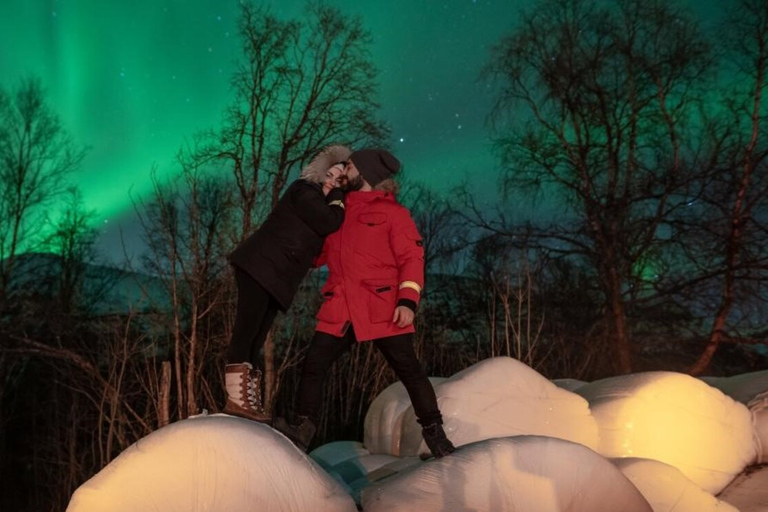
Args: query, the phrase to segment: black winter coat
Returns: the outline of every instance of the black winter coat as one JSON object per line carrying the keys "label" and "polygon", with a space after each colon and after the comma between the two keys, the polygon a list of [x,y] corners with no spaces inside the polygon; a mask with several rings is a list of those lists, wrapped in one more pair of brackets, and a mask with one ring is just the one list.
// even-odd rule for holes
{"label": "black winter coat", "polygon": [[260,228],[244,240],[229,256],[230,263],[242,269],[254,278],[279,304],[283,311],[288,309],[301,282],[312,265],[315,258],[321,251],[325,237],[339,228],[344,218],[343,193],[340,189],[334,189],[325,197],[321,185],[299,178],[290,185]]}

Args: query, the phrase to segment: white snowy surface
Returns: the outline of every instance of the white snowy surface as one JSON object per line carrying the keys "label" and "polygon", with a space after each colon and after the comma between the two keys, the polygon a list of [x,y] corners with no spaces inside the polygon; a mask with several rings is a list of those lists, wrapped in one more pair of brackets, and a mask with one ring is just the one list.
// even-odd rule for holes
{"label": "white snowy surface", "polygon": [[720,499],[731,504],[741,512],[764,512],[768,511],[768,466],[750,468],[750,469],[737,477],[719,496]]}
{"label": "white snowy surface", "polygon": [[716,498],[702,489],[684,475],[676,468],[656,460],[635,458],[612,459],[612,461],[621,471],[637,488],[651,505],[654,512],[740,512],[735,507]]}
{"label": "white snowy surface", "polygon": [[282,435],[267,426],[247,420],[223,415],[214,415],[193,418],[177,422],[154,432],[128,448],[100,472],[77,489],[70,502],[66,512],[189,512],[193,511],[242,512],[250,510],[277,512],[353,512],[357,510],[354,500],[336,481]]}
{"label": "white snowy surface", "polygon": [[465,446],[448,457],[429,461],[410,470],[372,484],[363,490],[362,505],[365,512],[393,512],[408,511],[431,512],[492,512],[652,512],[651,507],[629,480],[610,462],[585,446],[556,438],[536,436],[519,436],[482,441]]}
{"label": "white snowy surface", "polygon": [[751,415],[747,407],[700,380],[684,374],[669,372],[647,372],[603,379],[578,388],[576,392],[587,399],[600,430],[599,452],[606,457],[635,457],[659,460],[675,467],[704,490],[716,495],[749,464],[756,460],[757,452]]}
{"label": "white snowy surface", "polygon": [[[598,430],[596,422],[591,414],[587,401],[578,395],[560,388],[527,365],[508,357],[499,357],[484,360],[456,374],[435,386],[435,390],[444,421],[444,427],[449,437],[456,446],[493,438],[520,435],[540,435],[568,440],[596,449],[598,444]],[[407,407],[403,413],[400,452],[392,455],[411,456],[428,452],[412,407]]]}

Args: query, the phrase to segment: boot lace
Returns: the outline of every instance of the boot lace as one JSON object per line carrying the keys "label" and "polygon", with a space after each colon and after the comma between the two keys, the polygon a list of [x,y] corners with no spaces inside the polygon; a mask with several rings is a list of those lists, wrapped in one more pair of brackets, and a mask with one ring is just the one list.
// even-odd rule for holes
{"label": "boot lace", "polygon": [[246,385],[248,405],[253,409],[259,411],[263,410],[260,390],[260,386],[262,374],[260,370],[251,370],[246,377]]}

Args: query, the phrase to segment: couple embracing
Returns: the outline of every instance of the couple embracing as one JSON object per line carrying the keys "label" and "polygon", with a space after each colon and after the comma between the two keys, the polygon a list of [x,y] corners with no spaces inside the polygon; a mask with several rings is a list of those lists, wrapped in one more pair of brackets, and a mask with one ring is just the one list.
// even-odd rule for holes
{"label": "couple embracing", "polygon": [[284,311],[289,307],[301,281],[312,266],[328,265],[329,276],[321,291],[324,301],[317,314],[315,332],[303,364],[295,414],[289,419],[275,418],[274,426],[305,451],[313,439],[320,414],[325,377],[332,364],[356,343],[373,342],[407,390],[427,445],[434,456],[442,457],[455,450],[445,433],[434,390],[414,350],[414,321],[424,280],[424,256],[421,238],[408,210],[396,201],[397,187],[394,176],[400,169],[400,161],[385,149],[364,149],[352,152],[344,146],[334,145],[323,149],[302,172],[300,178],[291,184],[261,227],[238,246],[230,255],[238,290],[236,317],[225,372],[228,400],[223,412],[267,423],[271,421],[261,406],[255,377],[259,353],[278,310]]}

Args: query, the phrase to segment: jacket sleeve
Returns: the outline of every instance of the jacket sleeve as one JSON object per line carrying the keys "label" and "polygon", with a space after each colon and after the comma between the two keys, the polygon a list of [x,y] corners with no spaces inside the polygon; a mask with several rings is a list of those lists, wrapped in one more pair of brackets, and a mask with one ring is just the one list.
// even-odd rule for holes
{"label": "jacket sleeve", "polygon": [[344,218],[344,193],[338,188],[331,190],[327,196],[323,196],[321,192],[309,186],[302,186],[297,189],[294,199],[295,209],[300,218],[314,231],[320,236],[325,236],[339,229]]}
{"label": "jacket sleeve", "polygon": [[328,256],[328,239],[326,238],[323,244],[322,250],[313,260],[312,266],[315,268],[323,267],[322,266],[327,264]]}
{"label": "jacket sleeve", "polygon": [[396,261],[398,269],[398,306],[407,306],[415,312],[418,306],[424,281],[424,253],[421,236],[418,231],[416,226],[408,211],[404,207],[399,207],[394,218],[390,233],[390,242]]}

